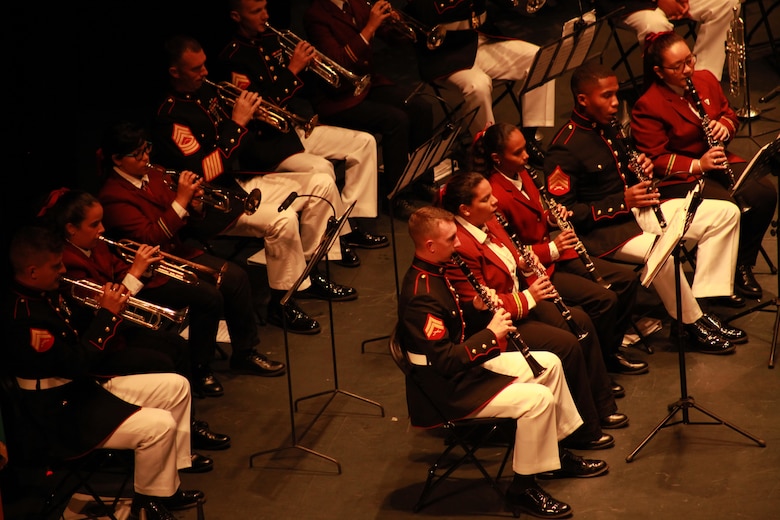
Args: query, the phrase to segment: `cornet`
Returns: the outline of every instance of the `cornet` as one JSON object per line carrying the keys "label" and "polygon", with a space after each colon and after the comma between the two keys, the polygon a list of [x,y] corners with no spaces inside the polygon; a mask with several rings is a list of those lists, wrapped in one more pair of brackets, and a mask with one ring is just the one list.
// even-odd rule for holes
{"label": "cornet", "polygon": [[[353,73],[335,61],[315,49],[314,57],[309,66],[310,70],[318,75],[333,87],[338,88],[341,84],[341,77],[344,77],[354,85],[353,96],[359,96],[370,84],[370,75],[359,76]],[[300,37],[288,30],[281,31],[266,23],[266,28],[273,32],[279,39],[281,46],[288,56],[292,56],[298,44],[303,41]]]}
{"label": "cornet", "polygon": [[[249,194],[240,194],[211,185],[203,181],[200,186],[203,190],[204,194],[194,199],[199,200],[205,204],[211,206],[224,213],[230,213],[232,208],[231,199],[234,199],[241,203],[245,214],[250,215],[254,214],[259,206],[262,196],[260,189],[254,188]],[[171,190],[176,191],[181,171],[170,169],[165,169],[160,166],[149,163],[146,168],[156,170],[162,173],[164,182],[168,185]]]}
{"label": "cornet", "polygon": [[[211,279],[218,289],[227,266],[227,262],[218,270],[160,251],[163,257],[162,261],[150,267],[153,271],[188,284],[195,285],[199,283],[198,273]],[[116,241],[99,235],[100,240],[116,248],[118,255],[128,263],[134,262],[140,243],[127,239]]]}
{"label": "cornet", "polygon": [[[308,120],[262,98],[260,104],[254,116],[255,118],[264,122],[272,126],[283,133],[287,133],[291,130],[291,125],[297,125],[304,129],[304,136],[308,137],[318,124],[318,117],[316,114]],[[226,81],[216,83],[204,78],[204,82],[216,88],[218,97],[227,104],[232,107],[243,91],[243,90],[231,83]]]}
{"label": "cornet", "polygon": [[[447,31],[445,27],[437,24],[432,27],[428,27],[405,12],[393,8],[393,15],[387,18],[385,22],[393,29],[404,37],[416,43],[418,32],[426,37],[426,45],[429,50],[434,50],[440,47],[444,40]],[[372,2],[368,2],[370,6]]]}
{"label": "cornet", "polygon": [[[185,321],[188,314],[188,307],[178,310],[174,310],[147,302],[134,297],[130,297],[125,308],[120,315],[132,323],[154,330],[161,328],[163,318],[180,325]],[[99,298],[103,295],[103,286],[88,280],[74,280],[63,276],[60,280],[70,286],[70,294],[77,302],[98,310],[100,306]]]}

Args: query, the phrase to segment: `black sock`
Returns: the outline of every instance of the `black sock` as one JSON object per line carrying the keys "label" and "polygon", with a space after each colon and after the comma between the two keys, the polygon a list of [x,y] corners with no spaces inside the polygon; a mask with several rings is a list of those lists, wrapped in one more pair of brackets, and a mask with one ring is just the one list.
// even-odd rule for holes
{"label": "black sock", "polygon": [[508,491],[519,493],[523,492],[528,489],[536,486],[536,481],[534,475],[523,475],[515,473],[513,480],[509,487]]}

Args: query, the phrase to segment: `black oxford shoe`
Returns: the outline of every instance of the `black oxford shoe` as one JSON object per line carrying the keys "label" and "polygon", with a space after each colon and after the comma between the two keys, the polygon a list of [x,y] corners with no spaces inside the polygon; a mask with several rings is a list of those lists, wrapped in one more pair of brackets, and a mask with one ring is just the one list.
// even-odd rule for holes
{"label": "black oxford shoe", "polygon": [[198,420],[194,420],[191,426],[192,448],[204,450],[221,450],[229,448],[231,444],[231,439],[229,436],[211,431],[207,422]]}
{"label": "black oxford shoe", "polygon": [[343,238],[340,239],[341,259],[332,261],[335,263],[343,267],[354,268],[360,266],[361,262],[357,254]]}
{"label": "black oxford shoe", "polygon": [[319,323],[304,312],[293,299],[289,299],[284,306],[277,302],[269,304],[267,317],[268,323],[281,328],[286,327],[288,332],[307,335],[320,333],[321,329]]}
{"label": "black oxford shoe", "polygon": [[740,308],[745,307],[746,304],[745,299],[739,296],[733,294],[729,296],[710,297],[703,299],[709,304],[718,306],[734,308]]}
{"label": "black oxford shoe", "polygon": [[737,266],[735,280],[735,289],[738,294],[746,298],[759,299],[762,297],[762,288],[755,278],[752,270],[752,266],[745,265]]}
{"label": "black oxford shoe", "polygon": [[249,353],[234,354],[229,363],[231,371],[238,373],[269,377],[282,376],[285,372],[285,364],[280,362],[274,361],[259,353],[252,349]]}
{"label": "black oxford shoe", "polygon": [[600,424],[602,429],[615,429],[622,428],[628,426],[629,421],[627,415],[620,413],[615,413],[601,419]]}
{"label": "black oxford shoe", "polygon": [[615,444],[614,438],[611,434],[603,433],[600,437],[596,439],[588,441],[568,440],[561,441],[561,444],[567,448],[581,450],[596,450],[612,448]]}
{"label": "black oxford shoe", "polygon": [[170,511],[174,511],[188,509],[196,506],[200,502],[205,502],[205,494],[199,490],[183,490],[179,489],[173,496],[162,499],[162,504]]}
{"label": "black oxford shoe", "polygon": [[358,298],[357,290],[351,287],[337,284],[329,280],[323,275],[314,270],[310,276],[311,282],[311,286],[305,290],[296,292],[296,297],[303,298],[337,301],[349,301]]}
{"label": "black oxford shoe", "polygon": [[194,393],[199,396],[208,397],[218,397],[224,395],[224,389],[219,380],[215,376],[210,370],[199,376],[193,376]]}
{"label": "black oxford shoe", "polygon": [[604,359],[607,371],[613,373],[627,375],[637,375],[647,373],[649,370],[648,364],[644,361],[630,360],[620,353],[616,353]]}
{"label": "black oxford shoe", "polygon": [[[690,350],[706,354],[713,354],[717,355],[730,354],[735,351],[736,346],[726,339],[716,334],[710,329],[706,321],[703,317],[691,324],[686,324],[682,327]],[[671,331],[675,332],[678,327],[673,327]]]}
{"label": "black oxford shoe", "polygon": [[545,479],[570,478],[587,478],[596,477],[605,474],[608,470],[608,465],[604,460],[589,459],[585,459],[565,449],[561,449],[560,459],[561,461],[561,468],[557,470],[542,473],[536,476]]}
{"label": "black oxford shoe", "polygon": [[614,398],[623,398],[625,395],[625,391],[624,387],[615,381],[611,379],[610,384],[611,390]]}
{"label": "black oxford shoe", "polygon": [[131,505],[130,518],[137,519],[141,517],[141,510],[143,510],[145,515],[146,520],[177,520],[175,515],[174,515],[155,497],[145,497],[143,500],[136,495],[133,500]]}
{"label": "black oxford shoe", "polygon": [[389,241],[387,237],[383,235],[375,235],[368,232],[356,229],[351,232],[341,237],[341,240],[346,242],[350,246],[357,248],[370,249],[375,249],[387,247],[389,245]]}
{"label": "black oxford shoe", "polygon": [[210,457],[205,456],[198,453],[192,452],[191,457],[191,467],[178,470],[183,473],[204,473],[212,470],[214,462]]}
{"label": "black oxford shoe", "polygon": [[742,344],[748,341],[747,333],[743,330],[735,327],[732,327],[724,323],[717,315],[709,313],[704,313],[702,318],[712,331],[721,337],[727,340],[733,344]]}
{"label": "black oxford shoe", "polygon": [[540,487],[535,486],[520,492],[509,490],[506,494],[507,507],[514,512],[516,517],[518,513],[523,512],[529,515],[540,518],[563,518],[572,515],[572,508],[567,504],[557,500]]}

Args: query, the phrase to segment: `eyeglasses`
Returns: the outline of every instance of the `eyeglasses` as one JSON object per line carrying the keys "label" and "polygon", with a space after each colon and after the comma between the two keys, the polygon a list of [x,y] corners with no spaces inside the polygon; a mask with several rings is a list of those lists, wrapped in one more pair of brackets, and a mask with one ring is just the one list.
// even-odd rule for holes
{"label": "eyeglasses", "polygon": [[135,151],[125,155],[124,157],[131,157],[137,160],[142,160],[144,155],[150,153],[152,149],[152,142],[146,141],[143,146]]}
{"label": "eyeglasses", "polygon": [[674,66],[668,67],[663,65],[662,68],[674,71],[676,73],[681,73],[686,65],[690,68],[693,68],[697,60],[696,54],[691,54],[682,62]]}

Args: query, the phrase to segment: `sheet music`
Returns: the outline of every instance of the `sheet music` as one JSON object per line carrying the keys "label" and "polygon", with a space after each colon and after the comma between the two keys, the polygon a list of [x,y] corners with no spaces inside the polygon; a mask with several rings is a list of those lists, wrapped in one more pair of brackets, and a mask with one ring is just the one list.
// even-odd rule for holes
{"label": "sheet music", "polygon": [[[568,65],[568,69],[578,68],[586,60],[596,34],[596,30],[597,26],[595,25],[596,17],[595,10],[591,10],[583,15],[583,19],[589,24],[582,29],[574,36],[577,40],[577,44]],[[569,21],[572,25],[572,31],[574,23],[574,19]],[[564,35],[566,30],[566,25],[564,25]]]}
{"label": "sheet music", "polygon": [[769,173],[769,162],[772,157],[780,154],[780,136],[773,141],[763,146],[753,157],[736,182],[731,191],[733,195],[737,190],[749,176],[756,176],[757,178]]}
{"label": "sheet music", "polygon": [[675,247],[680,241],[684,235],[688,210],[693,199],[695,188],[688,192],[683,206],[679,207],[668,221],[667,227],[664,233],[659,238],[653,246],[646,262],[645,268],[642,273],[641,283],[643,287],[648,288],[661,268],[669,258]]}
{"label": "sheet music", "polygon": [[551,45],[540,49],[537,53],[535,61],[531,69],[532,73],[526,84],[525,90],[530,90],[543,84],[548,76],[546,71],[550,68],[551,62],[555,54],[558,47],[554,45]]}

